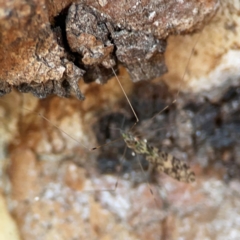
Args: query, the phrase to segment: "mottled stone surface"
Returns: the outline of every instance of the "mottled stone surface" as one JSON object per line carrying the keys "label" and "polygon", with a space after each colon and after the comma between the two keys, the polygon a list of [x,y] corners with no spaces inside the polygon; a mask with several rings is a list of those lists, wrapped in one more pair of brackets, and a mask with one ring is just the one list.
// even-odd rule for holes
{"label": "mottled stone surface", "polygon": [[1,83],[0,88],[1,96],[8,92],[11,87],[16,86],[20,92],[31,92],[39,98],[43,98],[50,94],[55,94],[61,96],[69,96],[70,89],[74,90],[76,95],[79,99],[84,99],[78,88],[78,81],[82,76],[84,71],[75,66],[73,62],[68,60],[67,54],[63,47],[59,45],[50,25],[47,11],[45,1],[30,1],[32,2],[18,1],[1,2],[1,13],[0,17],[1,21],[1,56],[0,60],[1,68],[0,75]]}
{"label": "mottled stone surface", "polygon": [[[132,84],[125,71],[120,70],[120,79],[141,122],[134,128],[136,134],[140,133],[153,144],[188,162],[196,175],[197,181],[191,185],[177,182],[161,174],[148,173],[146,163],[140,157],[145,173],[141,171],[136,157],[132,156],[130,151],[126,152],[124,166],[118,182],[117,190],[111,192],[115,185],[121,168],[119,163],[124,151],[124,145],[119,141],[100,148],[96,151],[90,151],[91,147],[108,142],[118,137],[120,129],[131,126],[135,119],[115,79],[102,86],[93,83],[79,85],[87,99],[81,102],[73,98],[67,99],[52,97],[40,101],[28,94],[12,93],[0,99],[0,160],[1,165],[0,176],[1,191],[6,203],[3,208],[5,212],[9,211],[16,222],[22,239],[173,239],[227,239],[236,240],[239,236],[240,197],[239,188],[239,125],[239,62],[240,56],[239,45],[239,8],[230,4],[224,6],[213,21],[201,33],[190,36],[176,36],[170,38],[166,56],[169,72],[164,78],[171,88],[181,92],[177,95],[166,85],[157,80],[147,83]],[[171,103],[175,98],[177,103],[151,120],[152,114],[158,112]],[[154,196],[150,191],[145,177],[148,177]],[[43,119],[42,114],[49,119],[50,123]],[[60,127],[64,132],[57,129],[54,125]],[[8,223],[8,217],[3,221]]]}
{"label": "mottled stone surface", "polygon": [[157,0],[151,1],[117,1],[81,1],[74,3],[67,1],[29,1],[19,0],[0,3],[1,12],[0,17],[1,21],[0,60],[0,95],[8,94],[14,86],[21,92],[32,92],[36,97],[43,98],[51,94],[63,97],[68,97],[72,91],[78,99],[83,100],[84,96],[77,85],[84,75],[85,82],[97,81],[104,84],[111,76],[110,68],[117,67],[118,62],[122,63],[129,71],[133,81],[148,80],[160,76],[167,71],[163,55],[166,46],[165,39],[169,34],[193,32],[200,29],[215,13],[219,5],[218,0],[202,1],[177,2],[171,1],[161,2]]}

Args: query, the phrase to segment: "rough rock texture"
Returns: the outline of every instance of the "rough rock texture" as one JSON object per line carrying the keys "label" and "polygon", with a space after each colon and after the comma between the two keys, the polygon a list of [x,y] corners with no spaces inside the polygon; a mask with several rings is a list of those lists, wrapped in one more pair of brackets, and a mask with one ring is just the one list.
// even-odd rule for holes
{"label": "rough rock texture", "polygon": [[0,80],[1,78],[0,89],[1,96],[8,93],[11,87],[16,86],[20,92],[31,92],[39,98],[43,98],[50,94],[56,94],[60,96],[69,96],[69,88],[74,89],[76,96],[80,99],[84,98],[78,88],[78,81],[83,75],[84,71],[75,66],[73,62],[68,60],[65,51],[57,42],[49,23],[48,16],[46,9],[45,1],[31,1],[31,3],[23,1],[10,1],[1,3],[1,52],[1,57],[0,61],[1,67]]}
{"label": "rough rock texture", "polygon": [[140,0],[126,1],[122,0],[117,2],[113,0],[96,1],[92,0],[84,0],[79,2],[81,2],[89,6],[94,7],[97,11],[102,12],[105,17],[117,27],[133,31],[140,31],[146,33],[150,33],[159,38],[165,38],[172,33],[178,33],[191,32],[197,29],[201,29],[203,21],[208,21],[212,16],[214,9],[219,6],[219,1],[176,1],[172,0],[166,1],[138,1]]}
{"label": "rough rock texture", "polygon": [[68,1],[59,2],[31,1],[18,0],[0,3],[1,11],[0,17],[1,21],[0,80],[0,94],[3,95],[10,92],[12,87],[16,87],[21,92],[31,92],[39,98],[44,98],[51,93],[64,97],[68,97],[72,89],[78,99],[85,99],[79,88],[78,83],[83,77],[86,82],[98,81],[104,83],[111,77],[112,69],[119,62],[126,66],[129,71],[133,81],[148,80],[159,76],[165,73],[167,69],[165,65],[163,55],[166,44],[165,39],[169,34],[193,32],[201,28],[215,13],[219,4],[217,0],[201,1],[177,2],[173,1],[159,2],[158,0],[141,2],[137,1],[98,1],[81,1],[72,4]]}
{"label": "rough rock texture", "polygon": [[[133,129],[156,146],[167,151],[179,158],[189,162],[197,177],[196,183],[191,185],[179,183],[163,175],[147,171],[147,163],[140,157],[145,173],[139,168],[138,161],[127,150],[122,170],[119,162],[124,150],[124,143],[119,141],[100,148],[96,151],[90,151],[91,147],[108,142],[119,136],[119,128],[128,129],[135,120],[116,81],[112,80],[102,87],[94,83],[79,85],[86,96],[86,101],[80,102],[73,98],[65,99],[53,97],[39,101],[28,94],[24,95],[14,92],[0,99],[0,156],[1,162],[0,181],[2,194],[5,198],[8,208],[16,222],[22,239],[181,239],[224,239],[237,240],[239,236],[240,197],[239,188],[239,86],[240,32],[239,5],[225,4],[210,24],[205,26],[202,32],[191,36],[170,36],[166,54],[166,61],[170,72],[162,77],[169,86],[157,80],[150,84],[146,82],[132,84],[126,72],[120,68],[119,77],[141,122]],[[176,98],[176,103],[150,121],[154,114],[170,104]],[[146,179],[150,182],[154,197],[150,192]],[[120,172],[117,190],[112,191],[118,178]],[[7,214],[1,220],[9,222]],[[64,132],[57,129],[54,125],[60,127]],[[43,114],[50,122],[43,119]]]}

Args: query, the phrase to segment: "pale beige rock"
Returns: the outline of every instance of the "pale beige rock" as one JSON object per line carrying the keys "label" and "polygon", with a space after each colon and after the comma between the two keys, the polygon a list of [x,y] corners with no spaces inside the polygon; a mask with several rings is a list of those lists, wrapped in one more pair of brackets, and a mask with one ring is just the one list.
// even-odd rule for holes
{"label": "pale beige rock", "polygon": [[[175,89],[179,88],[179,84],[181,84],[181,91],[188,92],[199,92],[210,90],[212,95],[215,97],[214,90],[216,88],[226,88],[233,83],[237,83],[240,76],[239,68],[240,62],[240,17],[239,19],[240,6],[238,2],[229,0],[231,1],[221,1],[221,6],[213,20],[208,24],[198,33],[191,36],[171,36],[169,39],[169,44],[166,53],[166,63],[170,71],[163,77],[170,86]],[[189,60],[190,54],[192,59]],[[184,74],[184,79],[181,78]],[[193,53],[191,53],[193,48]]]}
{"label": "pale beige rock", "polygon": [[21,240],[18,228],[14,220],[8,211],[4,196],[1,193],[0,196],[0,211],[1,215],[0,228],[1,229],[0,234],[0,240]]}

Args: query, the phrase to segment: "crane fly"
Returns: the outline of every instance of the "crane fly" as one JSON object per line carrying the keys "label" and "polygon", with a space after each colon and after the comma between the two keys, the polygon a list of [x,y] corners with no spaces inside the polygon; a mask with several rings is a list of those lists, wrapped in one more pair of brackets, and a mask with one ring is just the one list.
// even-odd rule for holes
{"label": "crane fly", "polygon": [[[143,138],[140,138],[137,133],[136,135],[133,130],[139,125],[138,122],[139,122],[138,117],[133,107],[131,101],[130,102],[127,96],[126,97],[129,103],[132,110],[133,115],[135,115],[135,122],[133,126],[129,130],[125,131],[121,131],[121,138],[126,144],[126,146],[138,155],[143,156],[152,167],[159,173],[163,173],[175,180],[177,180],[173,182],[175,183],[178,189],[177,181],[186,183],[190,183],[194,182],[195,178],[195,174],[194,173],[186,162],[180,158],[176,156],[180,156],[169,151],[163,151],[161,146],[156,148],[155,145],[151,145],[148,141]],[[162,218],[159,213],[160,208],[156,211],[149,208],[145,201],[146,199],[142,193],[137,196],[135,189],[131,188],[125,188],[127,193],[126,198],[127,200],[127,196],[133,196],[132,204],[130,209],[128,205],[126,207],[127,211],[124,211],[124,207],[120,206],[121,208],[120,213],[118,216],[117,223],[119,223],[119,216],[125,212],[128,211],[130,215],[139,216],[142,210],[143,214],[140,222],[137,221],[131,225],[130,224],[126,225],[130,228],[135,225],[137,229],[143,228],[142,229],[146,230],[146,226],[150,226],[152,231],[152,226],[156,223],[158,230],[160,225],[158,220]],[[80,190],[80,198],[78,194],[78,190],[72,191],[68,191],[67,193],[60,188],[60,199],[59,206],[63,201],[64,209],[70,209],[69,206],[73,208],[77,205],[78,209],[77,213],[77,217],[72,216],[76,225],[79,226],[83,222],[79,223],[78,220],[80,218],[79,209],[84,209],[84,200],[85,198],[83,192],[88,192],[88,189],[84,188],[84,191]],[[81,147],[92,153],[92,151],[96,149],[101,148],[101,146],[94,147],[90,147],[83,141],[79,140],[79,138],[69,132],[63,126],[59,126],[58,120],[57,116],[54,120],[50,117],[46,116],[38,111],[32,111],[28,108],[22,108],[44,120],[54,128],[61,132],[61,139],[65,135],[70,138]],[[102,191],[104,196],[104,194],[107,190],[107,194],[108,204],[110,201],[112,205],[109,204],[108,206],[111,210],[111,207],[114,208],[112,212],[117,213],[119,206],[115,204],[119,202],[117,198],[110,198],[113,196],[118,194],[116,190],[118,186],[120,192],[122,187],[117,185],[118,183],[118,179],[114,178],[114,180],[116,183],[114,188],[112,182],[110,188],[112,188],[115,193],[116,194],[109,194],[113,192],[108,189],[103,191],[104,186],[101,181],[97,181],[92,192],[96,192]],[[57,210],[56,212],[49,217],[48,221],[50,222],[49,227],[53,222],[54,214],[57,216],[54,220],[57,222],[57,218],[61,220],[63,219],[63,215],[64,211],[63,210],[59,216]],[[188,63],[184,66],[186,66],[184,74],[181,80],[184,80],[184,76],[187,70],[191,57],[193,54],[196,43],[191,48],[191,53],[188,57]],[[181,210],[187,208],[187,205],[176,205],[182,201],[178,199],[173,203]],[[36,212],[30,212],[32,211],[29,207],[29,217],[28,222],[32,222],[29,220],[31,214],[41,219],[41,215],[36,215]],[[51,185],[46,185],[46,188],[50,188],[56,186],[56,181],[62,181],[59,177],[55,181],[55,183]],[[157,212],[158,216],[156,219],[151,216],[153,218],[147,218],[147,215],[157,216],[153,214]],[[144,203],[144,205],[141,205],[141,209],[137,207],[141,199]],[[155,194],[152,196],[147,195],[152,204],[152,198],[156,199],[155,198]],[[170,232],[172,228],[169,230],[167,230],[168,225],[163,226],[166,232]],[[170,105],[175,103],[178,99],[178,93],[176,98]],[[44,208],[41,207],[42,212],[44,212],[45,206],[47,206],[43,200],[44,206]],[[45,194],[42,198],[43,199],[48,201],[50,200],[44,197],[48,194]],[[159,115],[163,112],[161,110],[159,113],[154,115],[152,119],[157,115]],[[100,227],[96,224],[95,228],[99,231]],[[99,184],[99,191],[94,188]],[[84,158],[81,154],[76,158]],[[69,120],[68,123],[74,125],[71,121],[75,120]],[[36,217],[34,220],[35,225],[41,225],[36,223]],[[178,92],[181,90],[181,84],[178,88]],[[151,193],[152,193],[150,186],[147,186]],[[84,217],[86,218],[86,212],[83,213]],[[149,137],[142,135],[145,137],[150,141]],[[191,193],[189,197],[194,199]],[[111,218],[111,223],[113,226],[114,223]],[[112,142],[107,143],[110,147]],[[126,90],[122,89],[124,94],[125,96],[125,91]],[[22,133],[27,135],[27,131]],[[29,141],[29,142],[33,141],[32,137]],[[123,195],[121,192],[121,200],[123,199],[122,196]],[[51,203],[50,209],[52,209],[52,201]],[[163,109],[168,109],[169,105],[168,106]],[[44,132],[44,126],[41,132]],[[187,184],[183,186],[192,186]],[[69,223],[71,219],[69,217],[68,221]],[[88,237],[89,240],[94,238]],[[59,172],[57,176],[60,176],[61,176]],[[21,203],[18,202],[21,208]],[[159,239],[160,233],[159,236],[155,239]],[[0,101],[6,101],[1,99],[0,99]],[[41,199],[41,195],[39,193],[40,199]],[[131,219],[135,220],[133,216]],[[73,154],[76,153],[72,150]],[[24,183],[25,177],[22,182]],[[131,212],[132,208],[134,213]],[[182,61],[179,58],[178,61]],[[10,103],[12,99],[10,99],[9,102]],[[78,130],[75,130],[77,134]],[[41,184],[45,184],[42,181]],[[46,220],[46,214],[44,219]],[[104,231],[110,231],[108,229]],[[119,80],[116,75],[117,80]],[[140,121],[142,119],[139,117]],[[193,206],[190,204],[191,208]],[[116,230],[114,228],[113,232]],[[85,100],[88,101],[88,98]],[[59,137],[58,139],[55,141],[58,141]],[[74,177],[77,177],[74,175],[73,173]],[[123,182],[123,186],[125,186]],[[48,228],[45,232],[47,232]],[[168,236],[166,233],[166,237]],[[168,218],[165,223],[167,222]],[[141,227],[144,226],[145,228]],[[122,239],[125,237],[120,238]],[[175,67],[178,68],[178,66]],[[77,107],[74,108],[77,109]],[[104,178],[104,176],[101,177]],[[77,166],[79,165],[74,165]],[[17,176],[17,171],[16,174]]]}
{"label": "crane fly", "polygon": [[153,168],[160,172],[162,172],[179,181],[182,182],[190,183],[195,181],[195,174],[186,163],[182,161],[168,153],[160,150],[159,149],[148,144],[147,140],[143,140],[136,137],[129,132],[125,132],[127,133],[122,133],[123,138],[125,142],[129,148],[134,150],[135,153],[144,155],[147,161],[151,164],[152,164]]}

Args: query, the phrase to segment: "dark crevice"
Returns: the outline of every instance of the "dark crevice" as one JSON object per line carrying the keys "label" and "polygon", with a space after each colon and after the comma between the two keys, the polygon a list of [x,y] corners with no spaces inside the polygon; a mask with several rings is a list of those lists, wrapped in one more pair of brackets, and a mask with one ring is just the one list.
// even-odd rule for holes
{"label": "dark crevice", "polygon": [[70,47],[67,40],[66,27],[66,19],[68,12],[68,8],[70,7],[68,7],[64,9],[55,17],[54,18],[54,25],[51,26],[54,32],[55,29],[60,28],[61,30],[61,38],[64,49],[68,52],[71,52]]}
{"label": "dark crevice", "polygon": [[54,18],[54,25],[51,26],[57,38],[58,44],[64,48],[67,53],[67,57],[69,61],[71,61],[77,66],[80,68],[85,70],[83,63],[81,66],[81,57],[78,53],[72,52],[67,39],[66,26],[66,20],[69,8],[69,6],[67,7],[61,11],[61,13],[55,17]]}
{"label": "dark crevice", "polygon": [[215,119],[215,124],[217,128],[220,128],[222,126],[223,122],[223,121],[220,115],[218,115]]}

